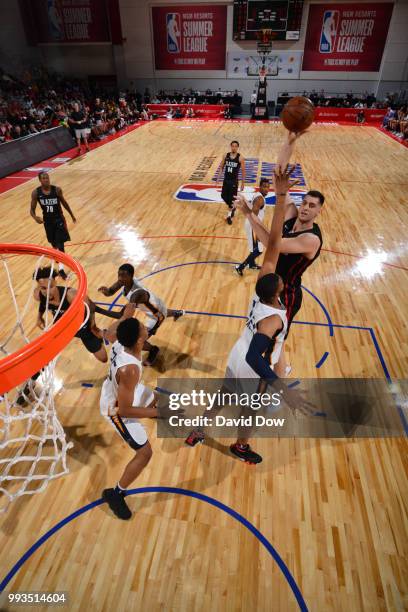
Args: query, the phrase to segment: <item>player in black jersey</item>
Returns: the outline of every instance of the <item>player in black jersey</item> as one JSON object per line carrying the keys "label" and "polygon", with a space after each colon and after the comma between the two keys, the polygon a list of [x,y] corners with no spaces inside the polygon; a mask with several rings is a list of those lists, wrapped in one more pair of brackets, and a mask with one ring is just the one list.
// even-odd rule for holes
{"label": "player in black jersey", "polygon": [[[280,275],[284,283],[284,287],[281,298],[287,310],[288,326],[287,336],[292,322],[295,316],[300,309],[302,300],[301,278],[306,269],[319,257],[323,241],[321,231],[315,220],[319,214],[325,200],[323,194],[316,190],[310,190],[305,196],[298,210],[288,193],[286,199],[286,208],[280,250],[280,254],[276,268],[276,273]],[[252,213],[244,199],[241,195],[239,206],[249,220],[252,227],[258,238],[265,246],[268,242],[269,232],[258,218]],[[289,133],[287,141],[282,148],[279,156],[278,163],[281,168],[285,167],[292,154],[296,140],[301,134],[293,134]],[[280,360],[275,367],[276,374],[281,377],[287,376],[292,368],[285,363],[284,352],[282,349]]]}
{"label": "player in black jersey", "polygon": [[[37,322],[38,327],[43,329],[45,325],[44,315],[48,309],[57,320],[67,311],[76,294],[76,290],[70,287],[58,286],[55,281],[56,271],[52,271],[50,267],[38,268],[34,277],[37,282],[37,287],[34,292],[34,299],[39,302]],[[84,301],[88,306],[90,310],[89,317],[84,326],[83,325],[74,336],[80,338],[86,349],[95,356],[96,359],[104,363],[108,360],[107,353],[102,339],[100,330],[96,326],[94,314],[95,310],[95,305],[86,295]]]}
{"label": "player in black jersey", "polygon": [[[49,174],[46,172],[40,172],[38,176],[41,186],[36,189],[32,192],[30,214],[37,223],[44,224],[46,234],[48,242],[56,249],[64,252],[64,242],[71,240],[67,227],[66,221],[62,211],[63,206],[70,214],[73,222],[75,223],[76,219],[69,205],[63,195],[61,188],[50,184]],[[66,280],[66,275],[62,264],[59,264],[60,276]],[[42,218],[36,214],[36,209],[38,203],[42,210]]]}
{"label": "player in black jersey", "polygon": [[230,209],[226,220],[230,226],[235,213],[234,199],[238,193],[239,171],[241,168],[241,190],[244,191],[245,181],[245,161],[241,154],[238,152],[239,142],[235,140],[231,142],[231,151],[224,156],[221,167],[221,173],[225,169],[224,178],[222,187],[221,196]]}

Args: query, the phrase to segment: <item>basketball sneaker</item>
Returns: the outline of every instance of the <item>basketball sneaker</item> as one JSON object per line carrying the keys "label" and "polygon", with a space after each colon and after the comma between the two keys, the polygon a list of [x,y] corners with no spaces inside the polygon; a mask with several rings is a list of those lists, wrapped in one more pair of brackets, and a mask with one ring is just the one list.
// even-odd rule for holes
{"label": "basketball sneaker", "polygon": [[251,450],[250,445],[248,444],[244,446],[240,445],[236,443],[230,446],[230,451],[234,456],[243,461],[250,464],[256,464],[262,462],[262,457],[258,454]]}
{"label": "basketball sneaker", "polygon": [[113,513],[119,518],[123,520],[128,520],[131,518],[132,514],[128,506],[127,505],[123,494],[117,492],[112,488],[108,488],[110,489],[105,489],[102,493],[102,497],[109,506]]}
{"label": "basketball sneaker", "polygon": [[203,432],[201,431],[193,430],[185,440],[185,443],[190,446],[193,447],[198,444],[202,444],[205,440],[205,436]]}
{"label": "basketball sneaker", "polygon": [[185,311],[183,310],[176,310],[174,315],[173,316],[173,320],[176,321],[185,314]]}
{"label": "basketball sneaker", "polygon": [[229,225],[232,225],[232,218],[229,216],[227,216],[226,221]]}

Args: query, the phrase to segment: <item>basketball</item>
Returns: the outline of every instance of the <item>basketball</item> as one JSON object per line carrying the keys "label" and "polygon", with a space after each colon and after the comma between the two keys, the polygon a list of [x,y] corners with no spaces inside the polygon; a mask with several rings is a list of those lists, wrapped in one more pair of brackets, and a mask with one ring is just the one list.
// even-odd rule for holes
{"label": "basketball", "polygon": [[281,114],[281,118],[284,125],[290,132],[301,132],[305,130],[313,123],[314,117],[314,107],[312,102],[308,98],[301,96],[297,96],[290,99],[285,105]]}

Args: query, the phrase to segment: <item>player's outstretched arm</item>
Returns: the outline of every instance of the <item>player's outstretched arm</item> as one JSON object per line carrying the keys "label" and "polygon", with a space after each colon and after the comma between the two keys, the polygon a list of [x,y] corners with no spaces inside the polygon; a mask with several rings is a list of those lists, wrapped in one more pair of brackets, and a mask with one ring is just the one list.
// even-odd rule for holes
{"label": "player's outstretched arm", "polygon": [[307,132],[307,130],[298,133],[290,132],[287,133],[287,138],[280,150],[278,157],[277,164],[277,168],[284,169],[289,163],[294,152],[296,142],[301,136]]}
{"label": "player's outstretched arm", "polygon": [[105,330],[105,337],[108,341],[112,343],[116,341],[117,339],[116,331],[119,324],[124,320],[133,317],[136,309],[136,305],[128,303],[125,307],[120,318],[109,326],[109,328]]}
{"label": "player's outstretched arm", "polygon": [[276,192],[276,203],[264,259],[258,278],[262,278],[266,274],[275,272],[276,266],[280,252],[280,248],[282,237],[282,228],[284,222],[286,195],[293,183],[290,179],[290,177],[294,170],[294,166],[290,167],[288,166],[283,170],[275,168],[274,180]]}
{"label": "player's outstretched arm", "polygon": [[241,191],[244,191],[245,185],[246,171],[245,164],[245,160],[241,155],[240,159],[241,175],[242,179],[241,180]]}
{"label": "player's outstretched arm", "polygon": [[98,291],[102,293],[106,296],[111,296],[113,295],[122,288],[122,284],[118,281],[117,281],[109,287],[105,286],[98,287]]}
{"label": "player's outstretched arm", "polygon": [[37,199],[37,195],[36,190],[34,190],[31,195],[30,214],[35,221],[39,224],[43,224],[43,219],[40,217],[36,215]]}
{"label": "player's outstretched arm", "polygon": [[57,195],[58,195],[62,205],[68,212],[70,215],[74,224],[76,221],[76,219],[69,205],[65,199],[61,188],[57,187]]}
{"label": "player's outstretched arm", "polygon": [[257,326],[257,330],[252,339],[245,357],[246,361],[262,380],[271,381],[277,379],[277,375],[272,369],[268,359],[264,355],[267,351],[270,345],[271,340],[274,336],[282,327],[282,319],[277,315],[273,315],[261,321]]}
{"label": "player's outstretched arm", "polygon": [[135,390],[140,378],[140,369],[135,365],[131,364],[120,368],[119,374],[118,395],[118,413],[121,417],[130,418],[150,418],[158,416],[157,404],[155,402],[146,407],[141,407],[133,406],[134,394]]}

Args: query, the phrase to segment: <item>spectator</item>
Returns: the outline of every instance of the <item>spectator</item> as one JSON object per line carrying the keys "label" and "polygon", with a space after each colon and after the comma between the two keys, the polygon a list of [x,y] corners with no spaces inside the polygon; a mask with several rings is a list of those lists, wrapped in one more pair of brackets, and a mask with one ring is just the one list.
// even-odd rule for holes
{"label": "spectator", "polygon": [[360,124],[363,124],[365,121],[365,114],[363,109],[360,109],[356,116],[356,122]]}
{"label": "spectator", "polygon": [[256,90],[253,90],[253,93],[251,94],[250,101],[250,112],[252,116],[254,113],[256,103],[257,99],[257,95]]}
{"label": "spectator", "polygon": [[78,150],[78,154],[81,154],[81,139],[83,140],[87,151],[89,151],[88,139],[87,116],[83,110],[81,110],[79,104],[76,102],[73,107],[74,109],[70,116],[69,121],[70,125],[74,128],[75,136],[77,143]]}
{"label": "spectator", "polygon": [[387,129],[389,124],[390,120],[394,119],[396,113],[395,112],[391,107],[389,107],[385,116],[384,117],[382,125],[382,127]]}

